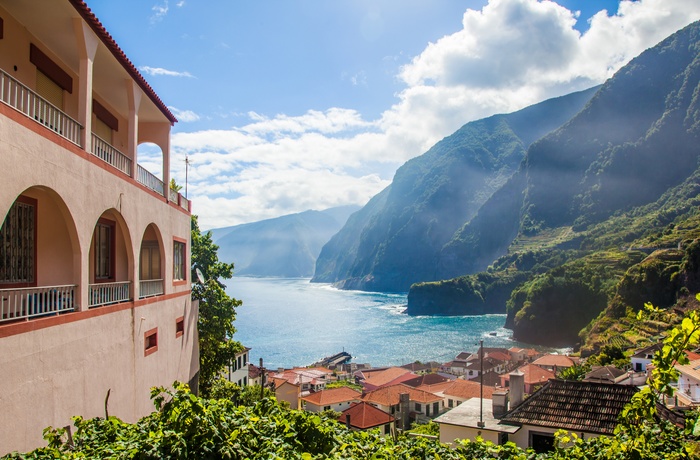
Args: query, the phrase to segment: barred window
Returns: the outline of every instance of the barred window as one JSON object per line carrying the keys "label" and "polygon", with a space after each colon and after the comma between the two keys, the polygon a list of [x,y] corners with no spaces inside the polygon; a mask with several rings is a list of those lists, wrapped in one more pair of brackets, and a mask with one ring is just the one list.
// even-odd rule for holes
{"label": "barred window", "polygon": [[186,280],[186,268],[185,264],[186,260],[185,243],[177,241],[174,241],[173,246],[173,280]]}
{"label": "barred window", "polygon": [[20,197],[10,209],[0,230],[0,283],[25,284],[33,284],[35,280],[35,263],[36,253],[35,249],[36,231],[36,200]]}

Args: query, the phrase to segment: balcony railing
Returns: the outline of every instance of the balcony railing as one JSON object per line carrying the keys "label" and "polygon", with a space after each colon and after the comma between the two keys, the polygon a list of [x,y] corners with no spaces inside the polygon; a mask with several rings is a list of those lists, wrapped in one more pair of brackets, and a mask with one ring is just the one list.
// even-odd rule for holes
{"label": "balcony railing", "polygon": [[169,193],[169,201],[174,203],[178,203],[178,192],[168,187]]}
{"label": "balcony railing", "polygon": [[164,294],[164,283],[162,279],[158,279],[156,280],[141,280],[139,286],[139,298],[143,298],[155,296]]}
{"label": "balcony railing", "polygon": [[10,106],[39,122],[73,143],[80,146],[80,135],[83,127],[78,122],[44,99],[35,92],[15,79],[5,72],[0,69],[0,100]]}
{"label": "balcony railing", "polygon": [[137,164],[137,178],[138,182],[161,195],[164,196],[164,186],[163,182],[154,175],[145,169],[141,166]]}
{"label": "balcony railing", "polygon": [[89,308],[127,301],[131,300],[131,284],[130,280],[125,282],[103,283],[89,285]]}
{"label": "balcony railing", "polygon": [[184,209],[188,211],[189,211],[189,200],[183,196],[181,194],[180,196],[180,206]]}
{"label": "balcony railing", "polygon": [[92,136],[92,153],[96,156],[119,170],[127,175],[131,175],[131,166],[132,160],[108,143],[93,133]]}
{"label": "balcony railing", "polygon": [[75,295],[76,285],[57,286],[30,288],[0,289],[0,322],[13,321],[20,319],[27,320],[34,317],[53,315],[63,312],[75,310]]}

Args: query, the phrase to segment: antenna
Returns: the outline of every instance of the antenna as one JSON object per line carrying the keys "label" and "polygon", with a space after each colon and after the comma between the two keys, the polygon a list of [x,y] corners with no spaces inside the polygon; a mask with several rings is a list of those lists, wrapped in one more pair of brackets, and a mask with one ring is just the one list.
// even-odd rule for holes
{"label": "antenna", "polygon": [[205,284],[205,279],[202,272],[198,266],[196,269],[196,274],[200,283],[203,284]]}
{"label": "antenna", "polygon": [[191,163],[187,154],[186,155],[185,161],[186,167],[186,171],[185,190],[185,196],[187,200],[188,198],[188,170],[189,166]]}

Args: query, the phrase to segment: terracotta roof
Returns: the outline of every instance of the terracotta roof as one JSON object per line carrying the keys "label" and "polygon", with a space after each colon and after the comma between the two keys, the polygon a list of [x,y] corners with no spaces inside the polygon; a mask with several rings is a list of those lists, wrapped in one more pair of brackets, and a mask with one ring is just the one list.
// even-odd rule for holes
{"label": "terracotta roof", "polygon": [[688,376],[692,377],[696,380],[700,380],[700,360],[695,360],[697,361],[692,361],[685,365],[681,365],[677,364],[674,366],[676,370]]}
{"label": "terracotta roof", "polygon": [[509,353],[505,353],[501,351],[494,351],[496,352],[492,352],[488,353],[487,357],[489,358],[493,358],[498,360],[506,362],[510,361],[511,357]]}
{"label": "terracotta roof", "polygon": [[454,380],[446,379],[444,382],[432,384],[425,384],[415,387],[420,390],[426,391],[437,395],[442,394],[446,388],[450,386]]}
{"label": "terracotta roof", "polygon": [[355,400],[359,401],[361,398],[361,393],[351,388],[345,387],[338,387],[340,388],[327,389],[313,393],[301,399],[318,406],[324,406]]}
{"label": "terracotta roof", "polygon": [[[481,394],[481,386],[478,382],[458,379],[451,382],[449,386],[443,391],[443,394],[463,399],[475,398],[479,398]],[[493,393],[495,389],[493,387],[484,385],[483,390],[483,395],[485,399],[491,399]]]}
{"label": "terracotta roof", "polygon": [[396,384],[379,388],[376,390],[369,392],[362,396],[363,401],[377,404],[385,406],[398,405],[400,398],[400,394],[408,393],[410,401],[422,403],[430,403],[442,400],[442,398],[426,391],[416,389],[407,385],[401,384]]}
{"label": "terracotta roof", "polygon": [[559,380],[550,380],[549,382],[502,418],[500,422],[521,425],[526,424],[538,426],[601,434],[613,434],[620,413],[638,389],[634,386]]}
{"label": "terracotta roof", "polygon": [[561,367],[570,367],[574,365],[574,360],[566,355],[552,354],[546,354],[535,360],[533,364],[550,367],[554,366]]}
{"label": "terracotta roof", "polygon": [[626,372],[617,368],[613,366],[607,365],[609,366],[598,366],[593,369],[589,372],[585,374],[584,381],[592,381],[604,383],[615,383],[615,379],[625,374]]}
{"label": "terracotta roof", "polygon": [[[547,381],[556,377],[555,373],[539,366],[533,363],[529,363],[517,369],[524,374],[524,383],[532,385],[532,384],[543,383]],[[509,380],[508,373],[504,379]]]}
{"label": "terracotta roof", "polygon": [[114,40],[84,1],[80,0],[69,0],[73,6],[111,53],[137,83],[141,88],[172,124],[178,121],[159,97],[141,74],[121,49]]}
{"label": "terracotta roof", "polygon": [[467,352],[460,352],[455,358],[455,360],[467,360],[472,354],[473,353]]}
{"label": "terracotta roof", "polygon": [[350,426],[360,429],[368,429],[394,422],[394,417],[375,407],[370,404],[363,402],[358,403],[354,403],[347,409],[343,411],[338,421],[342,423],[347,423],[347,417],[350,416]]}
{"label": "terracotta roof", "polygon": [[416,388],[420,387],[424,385],[433,385],[449,381],[447,378],[437,374],[431,373],[409,379],[401,382],[412,387]]}
{"label": "terracotta roof", "polygon": [[380,387],[387,384],[392,382],[401,377],[407,374],[412,374],[406,378],[409,379],[416,376],[407,369],[399,367],[391,367],[389,368],[377,373],[374,373],[369,377],[364,380],[364,383],[371,385],[375,387]]}

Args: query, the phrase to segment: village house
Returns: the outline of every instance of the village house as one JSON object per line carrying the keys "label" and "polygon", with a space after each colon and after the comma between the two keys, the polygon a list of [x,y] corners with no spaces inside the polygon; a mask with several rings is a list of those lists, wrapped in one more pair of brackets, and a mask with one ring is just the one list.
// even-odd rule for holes
{"label": "village house", "polygon": [[[0,217],[0,347],[4,389],[0,396],[0,455],[11,450],[27,451],[44,444],[42,429],[71,425],[71,416],[79,414],[87,418],[104,416],[106,404],[111,414],[131,423],[153,411],[149,388],[187,382],[196,392],[200,358],[196,335],[198,304],[191,301],[190,256],[191,217],[189,200],[169,187],[171,166],[170,129],[178,121],[82,0],[46,0],[16,1],[0,0]],[[140,164],[139,146],[149,143],[156,167],[149,171]]]}
{"label": "village house", "polygon": [[633,370],[637,372],[646,372],[647,366],[651,363],[655,353],[661,349],[663,345],[660,343],[656,343],[641,349],[637,351],[632,355],[630,359]]}
{"label": "village house", "polygon": [[276,398],[280,401],[287,401],[292,409],[301,409],[301,398],[324,389],[332,373],[329,369],[319,368],[295,368],[290,370],[279,369],[277,373],[271,373],[271,379],[274,384],[275,394]]}
{"label": "village house", "polygon": [[[497,375],[506,372],[508,361],[505,361],[487,356],[483,360],[475,359],[468,361],[465,370],[464,378],[470,380],[479,379],[482,371],[485,375],[490,374]],[[495,379],[496,382],[499,379]]]}
{"label": "village house", "polygon": [[562,429],[575,432],[582,438],[603,435],[613,436],[620,413],[638,390],[636,386],[629,386],[599,383],[558,380],[550,380],[547,384],[501,418],[500,424],[514,425],[521,428],[508,438],[522,448],[532,448],[537,452],[551,451],[555,431]]}
{"label": "village house", "polygon": [[229,363],[225,372],[225,377],[228,381],[236,384],[240,387],[249,386],[249,363],[248,359],[251,348],[245,347],[244,350],[235,355],[233,360]]}
{"label": "village house", "polygon": [[396,419],[391,415],[366,402],[353,403],[349,408],[344,410],[338,420],[340,423],[344,423],[349,429],[361,431],[365,431],[373,429],[378,429],[382,435],[388,435],[395,432],[396,428]]}
{"label": "village house", "polygon": [[494,399],[471,398],[462,402],[454,408],[434,419],[439,426],[440,433],[439,438],[441,443],[453,445],[456,440],[465,439],[474,440],[478,437],[484,440],[499,445],[505,444],[509,440],[509,436],[520,430],[517,426],[501,424],[499,418],[494,416],[494,405],[499,401],[505,406],[506,395],[504,391],[494,394]]}
{"label": "village house", "polygon": [[340,388],[325,389],[308,395],[301,398],[304,410],[311,412],[321,412],[327,410],[332,410],[339,412],[349,408],[352,403],[360,402],[362,394],[354,389],[347,387],[338,387]]}
{"label": "village house", "polygon": [[492,395],[496,389],[491,386],[482,385],[478,382],[460,379],[433,384],[420,385],[418,389],[427,391],[443,398],[441,407],[450,409],[456,407],[463,402],[472,398],[479,398],[483,393],[483,398],[490,401]]}
{"label": "village house", "polygon": [[[370,404],[391,415],[397,416],[400,412],[408,418],[408,422],[413,421],[422,420],[436,415],[440,412],[441,406],[442,398],[426,391],[421,390],[402,384],[389,385],[367,393],[362,396],[362,400]],[[400,396],[404,394],[408,395],[406,402],[406,408],[402,409],[400,406]]]}
{"label": "village house", "polygon": [[367,392],[372,391],[385,386],[394,385],[418,376],[407,369],[400,367],[390,367],[388,368],[374,369],[358,371],[355,375],[358,383],[362,385],[363,391]]}
{"label": "village house", "polygon": [[[531,363],[520,367],[515,372],[523,374],[524,387],[525,394],[530,394],[550,380],[556,377],[555,373]],[[510,387],[510,377],[513,373],[509,374],[503,374],[499,376],[501,380],[501,387]]]}
{"label": "village house", "polygon": [[537,358],[531,363],[540,367],[551,371],[555,373],[559,370],[571,367],[577,363],[577,359],[565,355],[559,354],[545,354]]}
{"label": "village house", "polygon": [[675,394],[679,405],[695,406],[700,405],[700,360],[696,360],[684,365],[677,364],[673,367],[679,372],[679,377],[677,383],[677,390]]}

